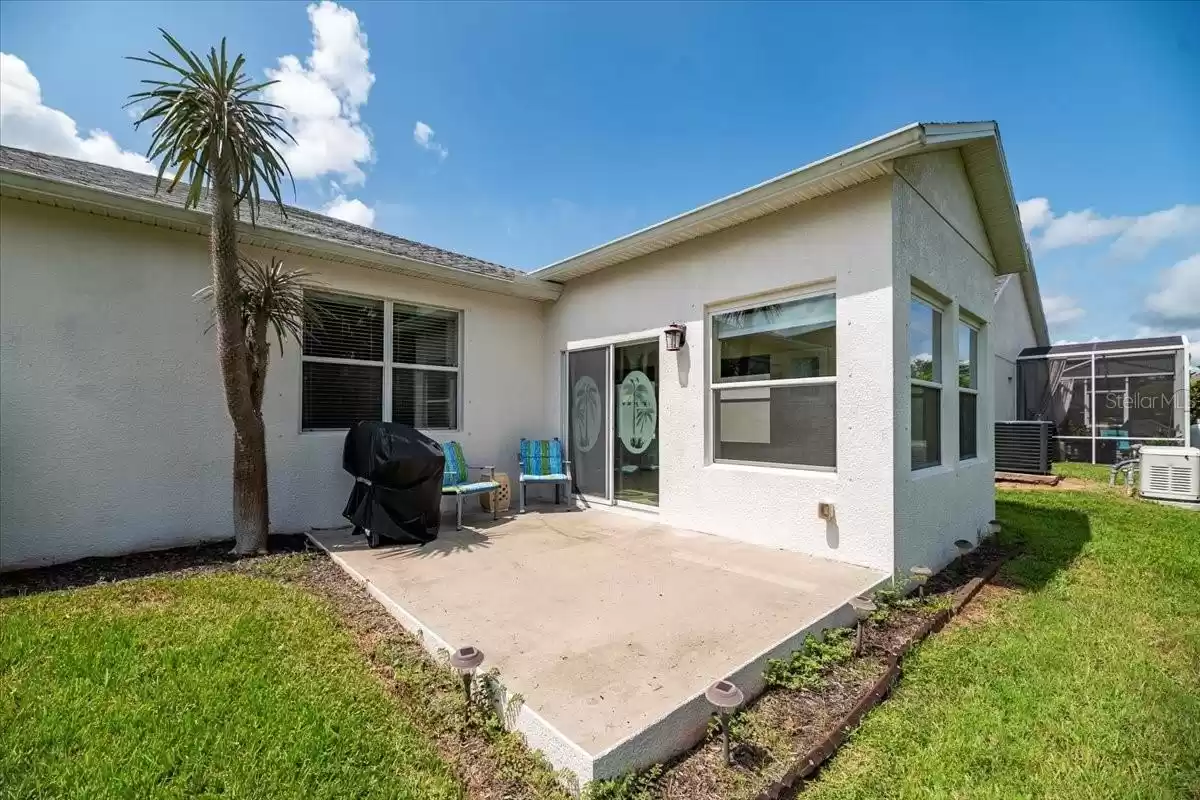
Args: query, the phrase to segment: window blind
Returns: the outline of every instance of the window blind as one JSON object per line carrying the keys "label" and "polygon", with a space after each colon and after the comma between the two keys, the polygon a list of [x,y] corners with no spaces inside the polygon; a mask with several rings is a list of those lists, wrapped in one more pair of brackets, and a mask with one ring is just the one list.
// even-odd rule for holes
{"label": "window blind", "polygon": [[[460,312],[389,301],[357,298],[320,292],[305,293],[307,315],[302,336],[302,428],[306,430],[342,430],[361,420],[370,421],[388,419],[426,430],[456,430],[459,426],[460,384]],[[391,341],[385,338],[389,316],[391,323]]]}
{"label": "window blind", "polygon": [[309,312],[304,326],[303,355],[380,362],[384,358],[383,347],[384,301],[312,293],[304,295]]}
{"label": "window blind", "polygon": [[393,363],[433,366],[453,367],[458,365],[458,313],[453,311],[420,307],[397,303],[393,305]]}

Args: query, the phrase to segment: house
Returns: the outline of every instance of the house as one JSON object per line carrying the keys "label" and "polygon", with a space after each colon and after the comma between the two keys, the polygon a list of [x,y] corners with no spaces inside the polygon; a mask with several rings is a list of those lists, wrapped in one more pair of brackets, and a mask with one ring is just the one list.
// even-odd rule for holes
{"label": "house", "polygon": [[995,420],[1000,421],[1021,419],[1018,409],[1018,358],[1023,351],[1029,348],[1050,346],[1050,342],[1036,275],[1031,269],[1024,273],[1003,275],[996,278],[994,301],[994,356]]}
{"label": "house", "polygon": [[[269,440],[271,519],[279,531],[337,526],[351,480],[339,467],[343,432],[355,418],[394,419],[462,443],[470,459],[514,474],[518,438],[560,436],[568,443],[580,503],[656,517],[666,524],[893,572],[948,562],[958,538],[976,539],[994,516],[992,425],[1007,376],[998,365],[1022,347],[1046,343],[1031,259],[1023,237],[997,127],[989,123],[913,124],[727,197],[528,274],[296,209],[264,208],[258,224],[239,227],[245,254],[275,256],[314,275],[310,300],[338,322],[285,348],[272,365],[264,410]],[[209,281],[205,215],[154,189],[151,177],[4,147],[0,156],[0,567],[9,569],[228,537],[230,441],[206,309],[191,296]],[[996,278],[1025,289],[1029,304],[1007,300]],[[1023,306],[1028,327],[1011,333],[1012,304]],[[667,331],[684,339],[678,350],[669,349]]]}

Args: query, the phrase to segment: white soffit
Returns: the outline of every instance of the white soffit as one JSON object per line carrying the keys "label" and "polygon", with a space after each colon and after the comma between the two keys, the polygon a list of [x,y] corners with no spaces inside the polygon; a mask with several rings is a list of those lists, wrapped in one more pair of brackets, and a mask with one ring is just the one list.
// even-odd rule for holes
{"label": "white soffit", "polygon": [[760,217],[799,203],[848,188],[891,174],[894,159],[923,152],[951,148],[961,148],[964,163],[997,264],[997,274],[1024,272],[1031,267],[995,122],[971,122],[963,123],[915,123],[607,243],[531,272],[531,278],[562,282]]}

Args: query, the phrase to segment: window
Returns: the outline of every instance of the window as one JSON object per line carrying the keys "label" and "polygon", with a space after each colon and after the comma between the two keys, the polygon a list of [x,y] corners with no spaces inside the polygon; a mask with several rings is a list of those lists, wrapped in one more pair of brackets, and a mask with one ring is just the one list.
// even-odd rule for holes
{"label": "window", "polygon": [[958,340],[957,344],[958,360],[959,436],[959,459],[975,458],[978,453],[978,330],[969,324],[960,322],[958,329]]}
{"label": "window", "polygon": [[910,302],[909,351],[911,396],[911,469],[916,470],[941,464],[941,415],[940,410],[942,383],[942,313],[925,301],[915,297]]}
{"label": "window", "polygon": [[394,303],[393,308],[393,358],[392,419],[422,430],[452,430],[457,428],[459,351],[459,316],[457,312]]}
{"label": "window", "polygon": [[305,292],[306,316],[302,346],[302,429],[307,430],[341,430],[360,420],[390,420],[427,430],[453,430],[458,428],[460,365],[460,312],[368,299],[314,292]]}
{"label": "window", "polygon": [[718,313],[712,316],[713,456],[715,460],[789,465],[831,469],[836,466],[836,298],[831,294],[816,296]]}

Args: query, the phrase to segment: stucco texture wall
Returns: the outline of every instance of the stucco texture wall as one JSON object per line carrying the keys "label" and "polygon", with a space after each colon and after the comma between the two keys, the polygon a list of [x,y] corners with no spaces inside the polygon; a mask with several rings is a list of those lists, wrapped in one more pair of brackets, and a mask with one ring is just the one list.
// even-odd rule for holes
{"label": "stucco texture wall", "polygon": [[[584,342],[640,332],[659,339],[661,371],[659,407],[660,517],[666,524],[885,569],[892,565],[893,453],[893,344],[886,332],[892,327],[891,256],[891,184],[885,179],[822,198],[569,282],[560,300],[548,310],[545,360],[547,379],[546,415],[563,431],[561,353]],[[767,293],[824,286],[837,292],[837,430],[838,470],[834,473],[771,467],[713,463],[707,448],[710,407],[710,346],[706,336],[706,313],[721,304]],[[687,345],[680,353],[667,353],[660,333],[671,321],[687,324]],[[820,499],[836,503],[836,522],[827,523],[816,516]]]}
{"label": "stucco texture wall", "polygon": [[[974,541],[994,515],[992,331],[994,288],[993,258],[958,151],[948,150],[897,161],[893,190],[894,268],[894,347],[897,355],[894,386],[896,430],[894,455],[896,478],[895,507],[896,542],[895,569],[903,574],[916,565],[938,568],[957,555],[953,543],[959,537]],[[941,465],[915,471],[911,469],[911,395],[907,360],[910,290],[914,282],[943,301],[944,385],[941,395]],[[978,458],[958,459],[958,395],[954,371],[956,332],[961,311],[984,323],[978,345],[979,377]]]}
{"label": "stucco texture wall", "polygon": [[1010,275],[1005,281],[1002,289],[994,304],[994,378],[995,415],[997,420],[1018,420],[1018,411],[1016,407],[1017,389],[1017,357],[1022,349],[1036,345],[1036,338],[1021,282],[1017,275]]}
{"label": "stucco texture wall", "polygon": [[[230,485],[231,427],[224,408],[207,308],[192,299],[192,293],[209,282],[207,244],[203,237],[6,199],[0,213],[0,568],[8,569],[171,546],[231,536]],[[324,288],[464,310],[463,430],[434,436],[461,440],[472,463],[495,464],[515,475],[518,438],[551,432],[541,413],[543,307],[538,303],[411,278],[388,272],[282,255],[288,266],[309,269]],[[264,408],[269,444],[272,528],[284,531],[344,524],[340,515],[351,481],[340,468],[341,432],[300,433],[300,362],[298,344],[290,342],[271,365]]]}

